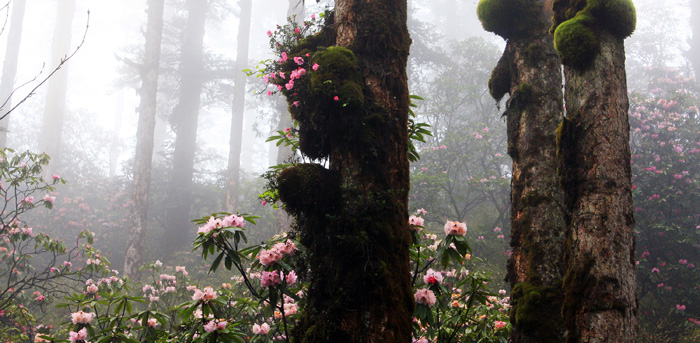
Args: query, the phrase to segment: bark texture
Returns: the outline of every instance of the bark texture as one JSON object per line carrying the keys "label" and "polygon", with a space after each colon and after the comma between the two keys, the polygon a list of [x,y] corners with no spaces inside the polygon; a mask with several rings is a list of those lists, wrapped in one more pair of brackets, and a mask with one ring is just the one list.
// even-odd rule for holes
{"label": "bark texture", "polygon": [[179,101],[172,113],[171,122],[172,127],[176,134],[173,157],[173,169],[171,183],[167,199],[172,203],[168,211],[168,219],[163,241],[163,252],[168,255],[185,247],[190,240],[190,218],[192,187],[194,168],[200,99],[203,81],[203,63],[204,50],[203,41],[205,30],[206,16],[209,5],[209,0],[187,0],[186,5],[188,16],[184,31],[184,37],[181,50],[179,71],[180,75]]}
{"label": "bark texture", "polygon": [[[53,160],[52,166],[55,168],[61,164],[60,155],[60,148],[62,140],[62,134],[64,117],[66,109],[66,101],[68,78],[68,72],[69,64],[65,64],[48,82],[44,113],[40,138],[39,142],[40,146],[40,150],[49,155]],[[52,62],[57,63],[64,58],[70,48],[72,34],[71,32],[75,9],[75,0],[57,1],[56,22],[54,32],[52,48]],[[47,168],[46,172],[48,176],[53,171]]]}
{"label": "bark texture", "polygon": [[[408,89],[405,69],[410,42],[406,25],[406,0],[373,0],[351,1],[336,1],[335,16],[337,33],[335,44],[350,50],[356,59],[363,106],[353,113],[346,113],[343,119],[329,119],[332,124],[337,120],[345,121],[343,126],[325,128],[342,134],[344,138],[339,140],[336,134],[319,143],[324,151],[329,150],[330,170],[317,165],[298,165],[280,176],[279,191],[289,210],[296,215],[301,242],[307,247],[310,283],[304,316],[295,330],[294,340],[300,342],[411,342],[411,322],[414,305],[409,266],[410,235],[407,227],[409,178],[407,151]],[[307,180],[314,189],[309,196],[297,192],[304,187],[295,180]],[[350,53],[341,48],[329,48],[325,57],[335,53],[348,58]],[[300,141],[304,152],[305,129],[302,125]],[[354,82],[354,76],[345,75],[348,82]],[[349,100],[351,108],[358,103]],[[284,200],[297,197],[296,202]]]}
{"label": "bark texture", "polygon": [[507,39],[506,50],[493,71],[489,84],[490,94],[499,101],[506,93],[510,94],[506,109],[508,141],[508,152],[512,159],[511,200],[511,240],[512,254],[509,259],[506,278],[512,289],[511,323],[513,327],[511,342],[562,342],[564,337],[564,321],[561,312],[563,297],[562,282],[566,268],[564,262],[565,218],[564,192],[561,186],[558,171],[556,130],[563,117],[563,101],[561,64],[549,31],[549,19],[552,14],[551,1],[535,0],[524,2],[524,7],[514,9],[497,0],[480,2],[478,13],[484,27]]}
{"label": "bark texture", "polygon": [[[0,104],[5,103],[0,110],[0,117],[4,116],[12,107],[11,95],[14,89],[16,75],[17,71],[18,59],[22,33],[24,16],[26,5],[26,0],[14,0],[12,3],[12,12],[4,63],[3,62],[2,77],[0,80]],[[0,148],[7,147],[7,136],[11,117],[9,115],[0,121]]]}
{"label": "bark texture", "polygon": [[564,259],[565,218],[564,193],[559,181],[556,139],[556,129],[563,117],[563,102],[561,65],[553,45],[553,38],[548,34],[549,25],[546,14],[545,1],[533,1],[533,5],[540,9],[541,18],[533,23],[531,32],[526,36],[509,39],[504,56],[510,63],[510,98],[507,105],[508,152],[512,159],[511,202],[511,240],[512,254],[508,263],[508,272],[506,278],[512,288],[511,322],[513,326],[512,342],[561,342],[564,336],[563,319],[560,310],[563,299],[561,285],[565,270]]}
{"label": "bark texture", "polygon": [[570,215],[568,222],[566,254],[568,267],[564,281],[565,301],[563,309],[568,332],[566,343],[637,342],[637,310],[632,201],[627,88],[626,83],[624,45],[622,39],[602,30],[599,37],[599,51],[587,69],[579,70],[569,67],[565,67],[567,117],[561,128],[561,139],[562,174]]}
{"label": "bark texture", "polygon": [[147,25],[145,35],[145,53],[141,72],[142,84],[140,90],[139,118],[137,129],[137,138],[133,170],[133,179],[131,199],[133,204],[130,213],[129,240],[126,247],[123,271],[125,275],[133,275],[138,267],[143,263],[143,243],[145,239],[148,220],[148,198],[151,180],[152,160],[154,145],[154,135],[157,112],[157,95],[163,24],[164,0],[148,0],[147,17]]}
{"label": "bark texture", "polygon": [[245,104],[246,75],[241,71],[246,67],[248,60],[248,56],[252,9],[252,0],[239,0],[240,9],[237,44],[237,55],[234,70],[235,75],[234,80],[234,92],[232,106],[232,118],[230,134],[230,144],[228,162],[227,174],[228,183],[226,189],[226,210],[231,213],[235,213],[237,207],[237,203],[240,175],[240,160]]}

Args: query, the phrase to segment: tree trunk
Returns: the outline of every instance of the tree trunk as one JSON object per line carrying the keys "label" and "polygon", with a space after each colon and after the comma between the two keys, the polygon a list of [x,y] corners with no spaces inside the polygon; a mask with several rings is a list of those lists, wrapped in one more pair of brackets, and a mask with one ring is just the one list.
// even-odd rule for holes
{"label": "tree trunk", "polygon": [[[308,249],[310,273],[310,281],[304,318],[296,329],[296,340],[303,342],[410,342],[414,303],[409,270],[409,256],[410,234],[407,227],[409,178],[407,121],[409,100],[405,70],[410,41],[406,25],[406,0],[336,0],[335,17],[337,32],[336,45],[350,49],[357,59],[364,106],[351,116],[360,120],[357,127],[345,127],[340,131],[349,134],[357,129],[358,135],[342,139],[331,134],[329,145],[330,174],[340,179],[337,187],[343,194],[340,207],[329,217],[318,208],[327,205],[321,198],[312,213],[304,213],[296,218],[302,221],[301,241]],[[338,196],[337,192],[329,191],[328,197]],[[337,130],[339,127],[328,127],[324,130]],[[316,184],[326,186],[320,179]],[[284,194],[281,181],[280,195]],[[349,98],[338,101],[355,101]]]}
{"label": "tree trunk", "polygon": [[627,89],[626,85],[624,45],[623,40],[604,30],[599,33],[599,48],[589,67],[583,69],[565,66],[566,83],[565,92],[567,116],[561,128],[560,155],[562,159],[561,171],[570,214],[567,224],[566,258],[568,267],[563,285],[565,292],[563,311],[566,322],[567,343],[637,342],[637,309],[632,200]]}
{"label": "tree trunk", "polygon": [[[0,109],[0,117],[4,116],[12,107],[11,95],[14,89],[15,81],[17,70],[19,52],[23,27],[23,23],[26,4],[26,0],[15,0],[13,3],[10,28],[9,28],[5,59],[3,65],[2,77],[0,81],[0,103],[7,101],[4,106]],[[7,116],[2,120],[0,120],[0,148],[7,147],[7,136],[11,117]]]}
{"label": "tree trunk", "polygon": [[[53,160],[51,165],[53,169],[60,167],[61,162],[60,157],[60,149],[64,117],[66,109],[66,101],[69,64],[65,64],[49,81],[47,91],[42,129],[39,141],[41,151],[49,155]],[[74,16],[75,6],[75,0],[67,0],[57,2],[57,7],[56,22],[54,32],[52,48],[52,63],[57,63],[66,56],[70,48],[72,33],[72,24]],[[46,173],[50,173],[49,169]]]}
{"label": "tree trunk", "polygon": [[509,38],[504,56],[510,63],[510,98],[507,105],[508,152],[512,159],[511,202],[511,240],[512,254],[508,262],[508,272],[506,278],[512,288],[512,300],[511,321],[513,325],[512,342],[562,342],[564,336],[563,319],[560,311],[563,299],[561,284],[565,271],[564,258],[565,218],[564,193],[559,182],[556,137],[556,129],[563,117],[563,104],[561,64],[554,48],[552,36],[548,33],[551,9],[545,9],[545,0],[538,0],[532,5],[540,9],[541,20],[535,22],[528,36]]}
{"label": "tree trunk", "polygon": [[126,247],[123,271],[125,275],[133,275],[138,267],[143,263],[143,243],[145,239],[148,220],[148,197],[150,188],[155,125],[157,112],[157,95],[163,24],[164,0],[148,0],[144,62],[141,73],[142,83],[140,90],[139,118],[137,129],[137,138],[133,170],[132,203],[130,214],[129,240]]}
{"label": "tree trunk", "polygon": [[[511,342],[562,342],[564,337],[564,323],[561,311],[564,295],[561,286],[566,268],[564,264],[565,214],[564,195],[558,174],[556,130],[563,117],[563,104],[561,64],[549,32],[549,19],[552,15],[551,0],[533,0],[516,12],[498,13],[487,8],[499,0],[492,0],[490,4],[483,1],[478,8],[479,17],[486,29],[502,36],[507,40],[506,50],[493,71],[489,83],[489,91],[496,100],[500,100],[506,93],[511,94],[506,107],[508,143],[508,152],[512,159],[511,202],[511,240],[512,254],[509,259],[506,278],[512,289],[511,323],[513,327]],[[518,25],[502,24],[505,13],[530,20],[520,23],[521,30],[513,30]]]}
{"label": "tree trunk", "polygon": [[690,0],[690,24],[692,31],[692,38],[690,41],[690,48],[688,57],[692,65],[693,69],[695,73],[696,79],[700,79],[700,1],[694,0]]}
{"label": "tree trunk", "polygon": [[245,110],[246,77],[242,70],[247,66],[250,35],[252,8],[252,0],[239,0],[239,5],[241,10],[239,16],[237,57],[234,69],[234,91],[232,107],[232,118],[230,134],[230,145],[228,163],[228,182],[226,190],[226,202],[225,207],[228,212],[235,213],[237,206],[238,194],[240,178],[240,160],[243,126],[243,122]]}
{"label": "tree trunk", "polygon": [[209,0],[188,0],[186,4],[188,16],[181,50],[179,101],[172,113],[171,123],[176,134],[173,158],[173,169],[171,182],[167,199],[172,203],[168,211],[166,227],[163,242],[164,253],[170,255],[175,251],[183,249],[191,238],[190,212],[191,208],[192,182],[194,167],[200,98],[203,82],[202,78],[203,64],[203,41],[205,30],[206,16],[209,4]]}
{"label": "tree trunk", "polygon": [[120,142],[119,138],[122,124],[122,120],[124,105],[124,94],[122,89],[117,95],[115,113],[114,123],[109,156],[109,177],[113,179],[116,175],[119,153],[120,146]]}

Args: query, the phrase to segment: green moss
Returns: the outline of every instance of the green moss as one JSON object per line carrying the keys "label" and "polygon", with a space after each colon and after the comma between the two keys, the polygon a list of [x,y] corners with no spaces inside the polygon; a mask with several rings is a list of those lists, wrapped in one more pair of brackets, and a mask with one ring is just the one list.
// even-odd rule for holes
{"label": "green moss", "polygon": [[598,0],[603,2],[604,4],[600,19],[601,19],[608,30],[617,37],[623,39],[629,37],[634,31],[636,27],[636,10],[632,1],[630,0]]}
{"label": "green moss", "polygon": [[506,93],[510,93],[511,80],[510,67],[510,57],[508,52],[506,50],[499,60],[496,66],[492,71],[490,79],[488,81],[488,86],[490,94],[496,101],[500,101]]}
{"label": "green moss", "polygon": [[511,321],[517,329],[527,332],[537,332],[540,338],[544,338],[541,334],[550,334],[554,337],[562,337],[556,333],[562,330],[561,316],[558,315],[563,297],[560,286],[541,286],[525,283],[518,283],[513,288],[512,296],[513,306],[510,313]]}
{"label": "green moss", "polygon": [[323,215],[333,212],[340,204],[341,199],[340,178],[336,172],[326,169],[320,165],[311,163],[309,164],[300,164],[283,170],[278,178],[278,189],[280,198],[285,204],[285,209],[290,213],[294,215],[313,213]]}
{"label": "green moss", "polygon": [[599,40],[597,34],[591,27],[594,22],[593,18],[585,12],[580,12],[575,17],[564,22],[557,27],[554,33],[554,44],[563,64],[566,66],[581,70],[588,68],[599,49]]}
{"label": "green moss", "polygon": [[540,16],[533,1],[527,0],[481,0],[477,7],[477,14],[485,30],[496,34],[506,39],[524,36],[528,34],[532,28],[534,23],[540,20]]}

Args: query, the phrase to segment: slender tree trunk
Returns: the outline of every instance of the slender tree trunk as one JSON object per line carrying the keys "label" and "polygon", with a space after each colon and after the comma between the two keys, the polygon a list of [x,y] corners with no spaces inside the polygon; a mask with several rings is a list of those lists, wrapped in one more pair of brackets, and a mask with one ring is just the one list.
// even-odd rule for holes
{"label": "slender tree trunk", "polygon": [[111,178],[115,177],[117,168],[119,153],[120,144],[119,143],[119,139],[122,121],[122,118],[124,106],[124,96],[123,91],[120,91],[117,96],[117,101],[115,111],[114,125],[113,130],[111,144],[110,148],[109,163],[109,177]]}
{"label": "slender tree trunk", "polygon": [[[0,80],[0,103],[8,101],[0,110],[0,118],[12,108],[11,94],[14,89],[16,75],[17,71],[18,59],[22,33],[24,16],[26,4],[26,0],[14,0],[12,3],[12,12],[5,57],[3,68],[2,77]],[[0,120],[0,148],[7,147],[7,137],[11,117],[7,116],[2,120]]]}
{"label": "slender tree trunk", "polygon": [[692,31],[692,39],[690,40],[690,44],[689,59],[692,65],[693,69],[695,73],[696,79],[700,79],[700,1],[694,0],[689,0],[691,13],[690,16],[690,24]]}
{"label": "slender tree trunk", "polygon": [[186,4],[188,15],[181,52],[179,102],[174,109],[171,120],[176,136],[173,157],[173,169],[171,183],[168,196],[171,205],[167,212],[168,216],[163,248],[165,253],[169,255],[173,252],[184,248],[189,241],[191,228],[190,221],[192,182],[194,167],[200,98],[203,81],[202,77],[204,48],[203,40],[205,31],[206,16],[209,4],[209,0],[188,0]]}
{"label": "slender tree trunk", "polygon": [[363,134],[347,140],[330,137],[330,172],[341,179],[343,197],[342,204],[331,223],[313,226],[329,218],[321,213],[298,216],[307,226],[301,236],[302,242],[309,250],[310,282],[305,315],[297,330],[302,342],[410,342],[414,303],[409,270],[409,256],[410,234],[407,227],[409,178],[409,166],[407,156],[407,126],[409,102],[406,73],[406,64],[410,42],[406,24],[406,0],[338,0],[334,9],[337,32],[336,45],[350,49],[356,58],[360,73],[365,107],[356,114],[356,118],[364,118],[361,126]]}
{"label": "slender tree trunk", "polygon": [[163,25],[164,0],[148,0],[147,19],[144,60],[141,73],[142,83],[140,91],[139,117],[137,129],[137,138],[133,170],[133,179],[131,199],[133,204],[130,210],[129,240],[126,247],[123,271],[125,275],[133,275],[138,267],[143,263],[143,244],[145,240],[148,221],[148,197],[150,188],[152,159],[154,144],[154,133],[157,111],[157,96]]}
{"label": "slender tree trunk", "polygon": [[[53,160],[52,164],[53,168],[60,167],[61,162],[60,155],[60,147],[62,143],[62,133],[64,117],[66,109],[66,101],[68,78],[68,72],[69,64],[65,64],[49,81],[47,91],[42,129],[39,141],[40,146],[40,150],[48,154]],[[75,9],[75,0],[66,0],[57,2],[56,22],[54,31],[51,63],[58,63],[61,59],[65,57],[70,48],[72,33],[72,25]]]}
{"label": "slender tree trunk", "polygon": [[634,9],[630,3],[620,2],[616,8],[607,8],[599,2],[584,3],[581,7],[562,1],[555,3],[555,44],[565,66],[565,88],[566,116],[560,130],[561,175],[568,207],[566,255],[567,269],[563,284],[565,295],[563,310],[567,332],[566,343],[598,343],[607,342],[632,343],[637,341],[637,309],[632,200],[627,87],[625,68],[624,39],[633,32],[635,24]]}
{"label": "slender tree trunk", "polygon": [[[528,35],[509,38],[503,57],[493,75],[498,76],[499,71],[508,73],[510,98],[507,105],[508,152],[512,159],[511,202],[511,240],[512,254],[509,260],[507,278],[512,288],[511,322],[513,329],[511,338],[513,342],[562,342],[564,335],[563,319],[560,310],[563,300],[561,285],[565,270],[564,260],[565,218],[564,193],[559,181],[556,136],[556,129],[563,117],[563,102],[561,64],[554,48],[552,36],[548,33],[552,8],[547,8],[544,0],[534,0],[531,5],[539,9],[540,20],[534,21]],[[491,84],[498,81],[492,78]]]}
{"label": "slender tree trunk", "polygon": [[236,62],[234,68],[234,91],[232,107],[232,118],[230,134],[230,145],[228,163],[228,182],[226,190],[226,210],[232,213],[236,211],[239,194],[240,170],[240,159],[245,108],[246,81],[246,77],[242,70],[246,67],[248,60],[248,56],[252,9],[252,0],[239,0],[239,5],[241,10],[239,15],[238,38],[238,42]]}

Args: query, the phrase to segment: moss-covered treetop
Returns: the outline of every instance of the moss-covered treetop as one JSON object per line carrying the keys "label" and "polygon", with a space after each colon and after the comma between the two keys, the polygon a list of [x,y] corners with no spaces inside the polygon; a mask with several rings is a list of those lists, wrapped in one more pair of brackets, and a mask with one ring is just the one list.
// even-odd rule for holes
{"label": "moss-covered treetop", "polygon": [[636,10],[631,0],[555,0],[553,5],[554,13],[552,31],[554,33],[555,47],[561,58],[564,65],[580,70],[588,67],[598,51],[600,31],[605,30],[619,39],[627,38],[632,34],[636,26]]}
{"label": "moss-covered treetop", "polygon": [[477,15],[482,24],[483,28],[487,31],[492,32],[506,39],[526,36],[531,32],[538,20],[542,19],[534,0],[480,0],[477,9]]}

